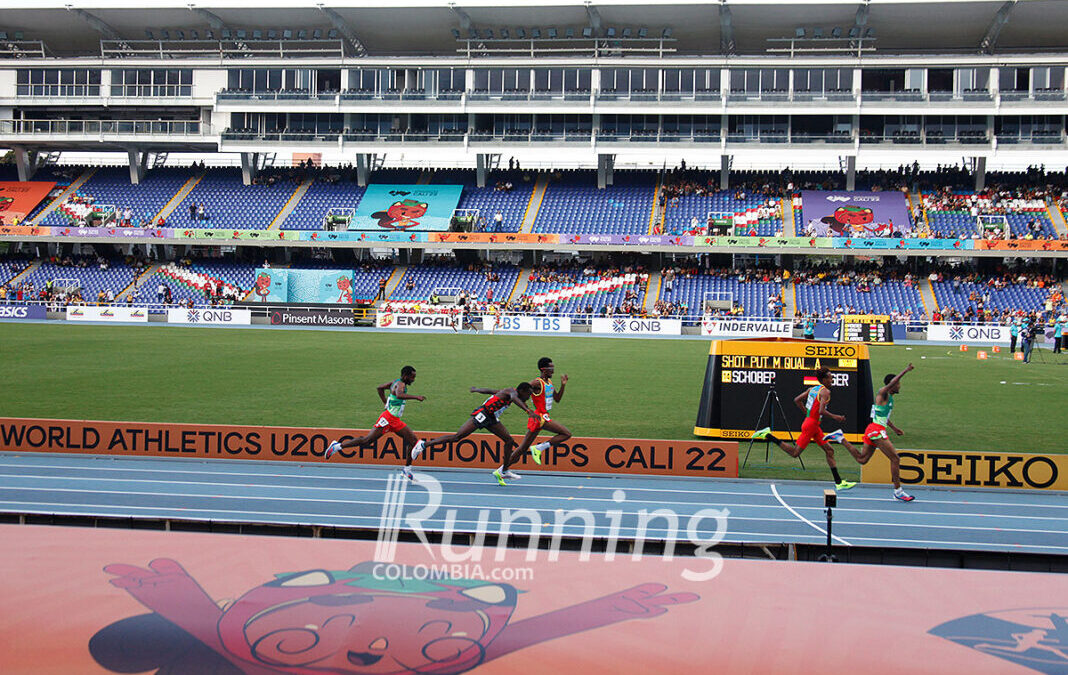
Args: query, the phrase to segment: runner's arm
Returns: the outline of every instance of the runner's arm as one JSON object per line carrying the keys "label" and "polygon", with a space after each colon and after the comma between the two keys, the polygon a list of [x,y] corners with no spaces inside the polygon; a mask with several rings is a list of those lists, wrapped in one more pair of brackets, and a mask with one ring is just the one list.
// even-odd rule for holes
{"label": "runner's arm", "polygon": [[408,394],[404,392],[404,386],[402,382],[396,382],[392,384],[391,393],[398,398],[404,400],[409,400],[424,401],[426,396]]}
{"label": "runner's arm", "polygon": [[913,364],[909,363],[907,367],[902,372],[895,376],[892,380],[879,390],[878,394],[885,398],[888,394],[888,390],[901,381],[904,375],[914,369]]}
{"label": "runner's arm", "polygon": [[892,430],[899,436],[903,435],[905,433],[904,432],[891,422],[887,420],[889,428]]}
{"label": "runner's arm", "polygon": [[807,389],[797,396],[794,400],[795,405],[799,408],[804,412],[806,411],[805,405],[805,401],[807,397]]}
{"label": "runner's arm", "polygon": [[471,387],[470,390],[471,393],[476,393],[488,395],[493,395],[497,393],[501,389],[495,388],[485,388]]}
{"label": "runner's arm", "polygon": [[560,402],[564,393],[564,390],[568,381],[568,375],[564,374],[562,377],[561,382],[559,389],[555,390],[554,393],[553,398],[555,402]]}
{"label": "runner's arm", "polygon": [[395,382],[391,381],[380,385],[376,388],[378,394],[384,405],[387,403],[386,391],[391,389],[391,388],[394,383]]}
{"label": "runner's arm", "polygon": [[529,417],[535,419],[539,419],[539,415],[534,411],[528,408],[520,398],[519,399],[518,392],[513,388],[510,388],[496,392],[498,396],[505,393],[516,406],[526,412]]}
{"label": "runner's arm", "polygon": [[831,397],[830,390],[825,387],[819,394],[820,405],[822,413],[822,415],[830,418],[838,422],[844,422],[846,418],[842,415],[838,415],[829,411],[827,407]]}

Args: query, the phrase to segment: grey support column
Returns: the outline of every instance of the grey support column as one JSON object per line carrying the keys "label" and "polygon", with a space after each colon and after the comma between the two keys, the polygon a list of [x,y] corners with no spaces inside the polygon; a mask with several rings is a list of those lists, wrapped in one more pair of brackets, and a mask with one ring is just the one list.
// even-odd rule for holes
{"label": "grey support column", "polygon": [[979,192],[985,189],[986,157],[975,157],[973,160],[975,187],[975,191]]}
{"label": "grey support column", "polygon": [[598,188],[602,189],[613,183],[612,176],[614,168],[614,155],[602,154],[598,154],[598,169],[597,180]]}
{"label": "grey support column", "polygon": [[140,152],[137,148],[132,148],[127,150],[128,156],[131,184],[138,185],[146,173],[147,167],[148,152]]}
{"label": "grey support column", "polygon": [[240,152],[243,185],[251,185],[253,181],[256,177],[258,172],[259,154],[257,153]]}
{"label": "grey support column", "polygon": [[846,157],[846,191],[855,191],[856,167],[856,157],[851,155]]}
{"label": "grey support column", "polygon": [[720,184],[720,190],[725,190],[729,189],[729,180],[731,161],[731,155],[721,155]]}
{"label": "grey support column", "polygon": [[371,154],[363,153],[356,154],[356,162],[357,182],[360,187],[366,187],[369,181],[370,169],[372,158]]}
{"label": "grey support column", "polygon": [[486,187],[488,170],[489,156],[483,153],[478,153],[476,156],[476,183],[477,187],[482,188]]}
{"label": "grey support column", "polygon": [[32,178],[36,170],[38,154],[36,150],[27,150],[26,148],[17,146],[13,148],[19,181],[27,181]]}

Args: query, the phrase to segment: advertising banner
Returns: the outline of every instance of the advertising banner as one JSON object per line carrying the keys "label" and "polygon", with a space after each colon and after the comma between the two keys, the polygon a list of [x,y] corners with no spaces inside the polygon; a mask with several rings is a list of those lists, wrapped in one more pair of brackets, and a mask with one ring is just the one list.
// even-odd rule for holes
{"label": "advertising banner", "polygon": [[833,248],[856,249],[887,249],[910,250],[973,250],[975,243],[971,240],[923,238],[871,238],[850,237],[833,239]]}
{"label": "advertising banner", "polygon": [[252,310],[228,308],[191,308],[187,309],[168,309],[167,314],[167,323],[185,324],[251,325]]}
{"label": "advertising banner", "polygon": [[483,314],[481,318],[483,330],[502,332],[562,333],[569,333],[571,329],[571,317],[553,316],[507,315],[493,314]]}
{"label": "advertising banner", "polygon": [[256,275],[250,299],[255,302],[284,304],[289,301],[289,269],[267,268],[257,268]]}
{"label": "advertising banner", "polygon": [[626,245],[630,244],[641,245],[658,245],[689,246],[694,244],[694,238],[689,236],[673,235],[613,235],[579,234],[572,235],[562,234],[558,235],[561,243],[596,245]]}
{"label": "advertising banner", "polygon": [[995,345],[1010,345],[1011,339],[1008,326],[986,325],[963,325],[927,324],[927,339],[931,341],[940,341],[970,343],[978,343]]}
{"label": "advertising banner", "polygon": [[270,325],[319,326],[332,326],[351,327],[355,326],[355,316],[349,311],[344,312],[338,311],[307,309],[287,309],[270,311]]}
{"label": "advertising banner", "polygon": [[705,318],[702,322],[702,335],[720,337],[792,337],[793,325],[791,321],[744,320]]}
{"label": "advertising banner", "polygon": [[[935,485],[1050,490],[1068,490],[1068,455],[920,450],[899,450],[901,483],[905,485]],[[878,451],[862,470],[862,482],[867,483],[891,483],[889,460]]]}
{"label": "advertising banner", "polygon": [[805,190],[802,194],[802,211],[805,224],[805,232],[820,237],[900,237],[911,230],[906,195],[898,191],[862,192],[815,191]]}
{"label": "advertising banner", "polygon": [[[308,461],[322,458],[331,440],[354,438],[366,434],[367,430],[127,422],[0,418],[0,450],[147,456]],[[737,443],[684,440],[653,440],[574,437],[544,452],[542,469],[554,471],[712,477],[738,477]],[[418,460],[418,465],[492,470],[500,465],[503,442],[491,433],[476,433],[460,441],[427,450]],[[361,464],[401,465],[405,460],[400,438],[389,434],[371,446],[340,450],[336,461],[352,460]],[[520,462],[523,468],[538,470],[528,454]],[[437,432],[420,432],[420,437],[433,438]],[[520,425],[525,416],[517,412],[515,422]]]}
{"label": "advertising banner", "polygon": [[55,236],[87,237],[134,238],[138,239],[151,238],[164,238],[173,236],[173,230],[166,228],[114,227],[51,227],[51,234]]}
{"label": "advertising banner", "polygon": [[0,181],[0,221],[10,225],[15,217],[21,222],[44,200],[55,186],[56,182],[36,181]]}
{"label": "advertising banner", "polygon": [[40,305],[0,305],[0,319],[5,319],[26,320],[30,319],[35,320],[42,320],[46,318],[46,310],[44,306]]}
{"label": "advertising banner", "polygon": [[429,330],[440,330],[444,329],[459,330],[462,326],[462,314],[458,312],[454,314],[397,313],[393,312],[377,312],[376,317],[376,327],[381,328]]}
{"label": "advertising banner", "polygon": [[17,225],[19,226],[0,225],[0,235],[19,236],[50,236],[53,232],[51,227],[29,226]]}
{"label": "advertising banner", "polygon": [[462,185],[384,185],[372,184],[368,186],[349,225],[348,230],[387,231],[446,231],[461,196]]}
{"label": "advertising banner", "polygon": [[66,311],[66,319],[73,321],[131,322],[148,323],[148,309],[139,307],[115,306],[100,307],[96,306],[67,306]]}
{"label": "advertising banner", "polygon": [[1068,251],[1068,241],[1058,240],[1025,240],[1015,239],[996,241],[976,240],[974,244],[975,250],[1031,251]]}
{"label": "advertising banner", "polygon": [[682,319],[643,318],[629,317],[604,317],[591,319],[591,332],[597,334],[665,335],[682,335]]}
{"label": "advertising banner", "polygon": [[559,242],[560,235],[543,233],[539,234],[521,233],[492,233],[470,232],[434,232],[426,235],[427,241],[431,243],[497,243],[502,244],[525,243],[533,243],[554,244]]}
{"label": "advertising banner", "polygon": [[229,229],[174,229],[173,238],[217,240],[301,240],[301,232],[282,230]]}
{"label": "advertising banner", "polygon": [[365,241],[376,242],[420,242],[427,241],[427,233],[419,232],[389,231],[368,232],[350,231],[302,231],[294,234],[302,241],[313,241],[320,242],[343,241],[361,242]]}
{"label": "advertising banner", "polygon": [[697,246],[723,247],[744,246],[752,246],[774,248],[824,248],[832,246],[832,240],[825,237],[771,237],[727,236],[707,236],[694,238]]}

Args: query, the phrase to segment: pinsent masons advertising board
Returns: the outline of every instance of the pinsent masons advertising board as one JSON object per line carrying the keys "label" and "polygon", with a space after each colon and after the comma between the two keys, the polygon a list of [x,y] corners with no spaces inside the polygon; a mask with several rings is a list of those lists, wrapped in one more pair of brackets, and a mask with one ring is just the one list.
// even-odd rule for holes
{"label": "pinsent masons advertising board", "polygon": [[788,321],[770,321],[748,320],[720,319],[707,318],[702,321],[702,335],[720,337],[792,337],[793,325]]}
{"label": "pinsent masons advertising board", "polygon": [[318,326],[331,326],[352,327],[356,325],[354,316],[351,310],[343,312],[314,309],[289,309],[285,310],[272,310],[269,317],[271,325]]}
{"label": "pinsent masons advertising board", "polygon": [[[311,461],[321,461],[330,441],[363,436],[367,430],[160,423],[0,418],[0,451],[50,452],[133,456]],[[713,477],[738,477],[738,443],[722,441],[614,439],[574,437],[544,452],[542,468],[548,471]],[[416,466],[457,467],[492,470],[501,464],[502,441],[492,434],[475,433],[463,440],[425,451]],[[383,465],[403,465],[403,449],[396,435],[387,435],[371,446],[340,450],[331,462]],[[528,454],[520,462],[527,470],[538,470]],[[438,432],[420,432],[420,437],[434,437]]]}
{"label": "pinsent masons advertising board", "polygon": [[606,317],[591,319],[591,332],[597,334],[666,335],[682,335],[682,321],[677,319],[624,317]]}
{"label": "pinsent masons advertising board", "polygon": [[555,316],[531,316],[499,315],[481,315],[482,326],[484,330],[492,330],[500,332],[564,333],[569,333],[571,329],[571,318]]}
{"label": "pinsent masons advertising board", "polygon": [[43,305],[0,305],[0,319],[15,319],[19,320],[26,319],[33,319],[37,320],[46,318],[46,311]]}
{"label": "pinsent masons advertising board", "polygon": [[927,324],[927,340],[967,343],[978,343],[996,345],[1009,345],[1011,341],[1009,326],[981,325],[959,325]]}
{"label": "pinsent masons advertising board", "polygon": [[168,309],[168,323],[185,324],[215,324],[250,325],[252,316],[251,310],[226,308],[192,308],[188,309]]}
{"label": "pinsent masons advertising board", "polygon": [[403,329],[432,330],[450,329],[459,330],[462,326],[462,315],[458,313],[454,314],[397,313],[393,312],[379,312],[376,316],[376,327],[380,328]]}
{"label": "pinsent masons advertising board", "polygon": [[148,322],[148,309],[137,307],[115,306],[100,307],[94,306],[67,306],[66,311],[66,319],[73,321],[133,322]]}

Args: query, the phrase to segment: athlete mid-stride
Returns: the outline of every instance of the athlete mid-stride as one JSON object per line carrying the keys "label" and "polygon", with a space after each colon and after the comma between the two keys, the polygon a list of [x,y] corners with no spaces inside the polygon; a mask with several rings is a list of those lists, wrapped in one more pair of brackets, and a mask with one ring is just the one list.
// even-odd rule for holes
{"label": "athlete mid-stride", "polygon": [[[542,464],[542,453],[554,445],[567,441],[571,436],[571,432],[563,425],[551,418],[549,414],[554,404],[562,399],[568,379],[567,373],[562,376],[559,387],[555,387],[551,379],[555,369],[552,359],[548,357],[541,357],[537,364],[540,375],[531,382],[533,404],[538,417],[527,419],[527,432],[522,442],[514,452],[506,456],[502,465],[495,474],[500,484],[505,485],[505,480],[515,480],[521,477],[509,468],[522,457],[525,452],[529,449],[535,463]],[[554,434],[550,439],[531,446],[541,431],[547,431]]]}
{"label": "athlete mid-stride", "polygon": [[900,392],[900,382],[903,376],[914,369],[911,363],[897,375],[887,374],[884,379],[884,386],[877,391],[871,411],[871,423],[865,428],[863,449],[857,459],[860,464],[866,464],[872,457],[877,448],[883,452],[889,460],[891,476],[894,487],[893,497],[897,500],[907,502],[913,501],[914,497],[905,492],[901,487],[900,476],[900,460],[896,448],[889,439],[888,429],[892,430],[899,436],[905,433],[889,421],[894,405],[894,395]]}
{"label": "athlete mid-stride", "polygon": [[[537,418],[537,413],[527,407],[525,403],[531,396],[532,388],[528,382],[522,382],[514,388],[506,388],[500,389],[471,387],[469,392],[490,395],[487,399],[473,411],[456,432],[426,441],[419,441],[413,450],[413,455],[417,457],[425,449],[438,445],[443,445],[461,440],[480,429],[488,430],[503,441],[502,457],[507,457],[517,445],[508,430],[499,419],[501,413],[513,404],[524,411],[532,419]],[[499,469],[493,473],[500,482]],[[406,467],[405,473],[410,476],[410,467]]]}
{"label": "athlete mid-stride", "polygon": [[844,438],[844,432],[840,429],[824,435],[820,428],[821,417],[826,416],[838,422],[844,422],[846,417],[829,412],[827,408],[830,401],[830,387],[833,379],[830,370],[822,366],[815,373],[818,384],[798,395],[793,402],[806,413],[796,445],[781,440],[772,435],[770,427],[753,432],[752,438],[758,440],[767,440],[776,444],[791,457],[798,457],[810,442],[814,442],[823,450],[837,489],[842,490],[854,487],[857,483],[843,480],[838,472],[831,442],[842,443],[854,458],[860,458],[860,452]]}
{"label": "athlete mid-stride", "polygon": [[362,437],[341,441],[335,440],[327,448],[324,458],[328,459],[340,449],[370,445],[387,432],[397,433],[402,439],[406,458],[406,475],[410,473],[410,466],[414,457],[413,453],[418,440],[408,425],[401,420],[407,400],[425,401],[425,397],[420,395],[409,395],[406,390],[416,379],[416,369],[408,364],[401,369],[401,378],[379,385],[376,389],[385,407],[369,433]]}

